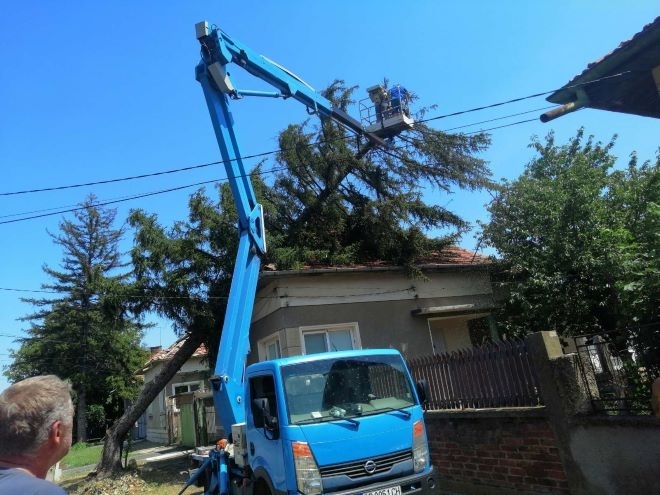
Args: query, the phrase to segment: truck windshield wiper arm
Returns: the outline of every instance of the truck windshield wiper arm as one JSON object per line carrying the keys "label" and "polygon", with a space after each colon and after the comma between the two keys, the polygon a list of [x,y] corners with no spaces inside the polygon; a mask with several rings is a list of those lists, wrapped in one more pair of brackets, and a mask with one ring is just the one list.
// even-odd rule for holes
{"label": "truck windshield wiper arm", "polygon": [[388,407],[384,408],[373,411],[374,413],[389,412],[399,412],[403,414],[408,418],[412,417],[412,413],[406,409],[402,408],[401,408]]}

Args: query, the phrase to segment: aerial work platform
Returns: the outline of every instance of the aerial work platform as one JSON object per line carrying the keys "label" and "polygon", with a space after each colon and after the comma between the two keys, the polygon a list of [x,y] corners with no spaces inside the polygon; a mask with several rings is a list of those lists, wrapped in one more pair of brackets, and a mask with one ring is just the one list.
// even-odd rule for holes
{"label": "aerial work platform", "polygon": [[414,125],[414,119],[410,116],[409,103],[410,97],[408,91],[397,85],[389,90],[382,85],[376,85],[366,89],[370,96],[359,102],[360,117],[366,131],[384,139],[391,138],[405,130],[412,129]]}

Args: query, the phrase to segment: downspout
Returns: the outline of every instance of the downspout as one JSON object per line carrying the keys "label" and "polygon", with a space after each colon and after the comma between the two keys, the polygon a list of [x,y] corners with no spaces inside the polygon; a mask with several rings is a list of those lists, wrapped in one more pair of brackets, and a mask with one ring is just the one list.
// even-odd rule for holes
{"label": "downspout", "polygon": [[546,123],[556,118],[583,108],[589,105],[589,98],[583,89],[578,89],[576,93],[576,99],[572,102],[567,103],[542,114],[540,117],[541,122]]}

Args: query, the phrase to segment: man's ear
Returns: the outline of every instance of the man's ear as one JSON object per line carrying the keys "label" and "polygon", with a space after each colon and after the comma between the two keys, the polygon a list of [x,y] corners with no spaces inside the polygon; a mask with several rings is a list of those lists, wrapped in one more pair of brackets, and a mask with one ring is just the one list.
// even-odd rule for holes
{"label": "man's ear", "polygon": [[51,427],[49,437],[51,441],[57,444],[61,443],[64,438],[65,432],[65,427],[64,423],[60,420],[53,422]]}

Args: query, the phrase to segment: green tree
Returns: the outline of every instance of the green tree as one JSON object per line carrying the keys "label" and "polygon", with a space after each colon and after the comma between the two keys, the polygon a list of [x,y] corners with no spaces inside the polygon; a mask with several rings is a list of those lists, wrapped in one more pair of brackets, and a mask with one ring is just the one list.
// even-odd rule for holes
{"label": "green tree", "polygon": [[76,393],[76,437],[79,442],[87,440],[87,405],[101,405],[114,417],[119,413],[124,400],[133,396],[137,389],[134,373],[145,360],[145,351],[140,348],[143,327],[116,302],[118,291],[129,283],[118,246],[124,230],[112,228],[116,212],[95,207],[95,197],[89,196],[74,214],[75,220],[62,220],[58,234],[49,233],[55,244],[61,246],[64,253],[61,268],[57,269],[44,265],[43,270],[53,281],[42,285],[42,289],[53,292],[54,297],[24,300],[33,304],[37,310],[21,319],[31,323],[27,337],[19,340],[21,346],[12,354],[13,362],[4,373],[12,381],[39,374],[52,373],[70,380]]}
{"label": "green tree", "polygon": [[[429,204],[423,194],[432,188],[448,195],[457,189],[473,190],[494,187],[487,164],[475,155],[486,149],[490,142],[487,134],[453,135],[432,129],[423,122],[426,108],[417,113],[418,122],[414,126],[392,139],[390,149],[371,148],[365,155],[365,143],[356,142],[354,136],[342,126],[331,120],[309,121],[290,126],[280,134],[277,161],[280,169],[271,188],[266,190],[267,201],[273,205],[274,215],[266,218],[272,259],[279,268],[289,268],[301,263],[333,264],[378,259],[411,266],[415,259],[456,241],[468,226],[459,215],[438,204]],[[335,81],[323,94],[345,112],[353,102],[354,87],[346,87],[343,81]],[[441,238],[428,237],[430,231],[444,233]]]}
{"label": "green tree", "polygon": [[[624,331],[632,317],[655,318],[641,302],[657,301],[657,292],[653,293],[650,272],[654,271],[657,282],[657,267],[649,256],[653,242],[657,245],[657,226],[652,230],[654,203],[650,200],[653,195],[657,198],[657,166],[638,166],[633,155],[626,171],[614,171],[616,159],[611,153],[615,138],[605,145],[585,136],[581,129],[566,145],[556,145],[552,132],[543,144],[535,139],[531,145],[538,154],[527,166],[521,177],[505,185],[504,190],[489,207],[491,221],[482,227],[485,244],[498,250],[503,270],[500,275],[507,297],[499,320],[504,331],[513,335],[542,330],[555,330],[564,335],[609,332],[630,337]],[[628,297],[623,293],[639,280],[640,264],[648,270],[644,292],[631,291]]]}
{"label": "green tree", "polygon": [[648,161],[639,165],[634,154],[627,169],[614,172],[607,196],[609,213],[616,218],[617,229],[612,231],[612,243],[619,252],[621,273],[616,285],[620,297],[622,309],[622,323],[629,329],[630,343],[647,367],[656,367],[656,372],[660,372],[660,265],[658,261],[660,257],[660,151],[654,164]]}
{"label": "green tree", "polygon": [[[156,215],[137,210],[130,213],[129,222],[135,230],[135,245],[132,254],[136,284],[142,296],[133,308],[137,312],[153,312],[172,321],[175,333],[185,336],[184,343],[153,380],[146,384],[130,408],[113,424],[105,438],[102,457],[97,468],[98,477],[106,477],[121,467],[122,443],[132,426],[203,341],[208,347],[211,368],[215,360],[238,243],[236,223],[237,216],[228,185],[224,184],[219,187],[219,201],[213,202],[200,191],[192,195],[189,202],[189,216],[187,221],[178,221],[169,229],[159,224]],[[259,176],[255,175],[253,182],[256,190],[261,186]]]}

